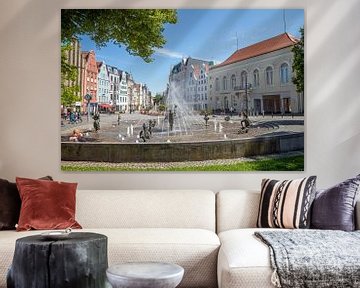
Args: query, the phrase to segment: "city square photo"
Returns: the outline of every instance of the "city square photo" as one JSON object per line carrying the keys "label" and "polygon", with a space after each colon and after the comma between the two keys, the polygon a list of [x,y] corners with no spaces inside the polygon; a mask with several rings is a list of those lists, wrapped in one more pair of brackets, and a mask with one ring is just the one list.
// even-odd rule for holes
{"label": "city square photo", "polygon": [[61,93],[60,97],[61,153],[61,170],[69,171],[304,171],[304,115],[305,109],[304,78],[304,9],[61,9]]}

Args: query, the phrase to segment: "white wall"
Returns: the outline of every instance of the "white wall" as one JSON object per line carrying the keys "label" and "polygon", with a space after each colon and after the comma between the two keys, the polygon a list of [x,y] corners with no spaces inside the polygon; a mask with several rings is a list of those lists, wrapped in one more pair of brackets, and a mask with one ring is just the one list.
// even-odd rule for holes
{"label": "white wall", "polygon": [[[360,97],[359,93],[360,71],[360,0],[318,0],[314,1],[286,0],[260,0],[192,1],[186,0],[178,1],[144,0],[140,1],[80,0],[18,0],[3,2],[0,12],[0,176],[14,181],[15,176],[35,177],[48,174],[59,180],[78,182],[81,189],[88,189],[185,188],[207,188],[215,191],[228,188],[245,188],[258,189],[262,177],[289,178],[300,177],[313,174],[318,175],[318,187],[325,187],[337,181],[360,173]],[[65,173],[60,171],[60,127],[59,111],[60,77],[59,73],[60,59],[60,8],[100,8],[121,8],[130,7],[147,8],[174,7],[233,8],[305,8],[306,48],[306,160],[304,173],[235,172],[231,173],[119,173]]]}

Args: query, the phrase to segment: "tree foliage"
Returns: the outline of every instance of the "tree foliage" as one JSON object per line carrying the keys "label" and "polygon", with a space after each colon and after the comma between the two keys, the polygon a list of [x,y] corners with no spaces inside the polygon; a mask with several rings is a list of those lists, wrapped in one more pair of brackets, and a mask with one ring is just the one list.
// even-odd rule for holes
{"label": "tree foliage", "polygon": [[163,95],[157,93],[153,99],[154,104],[160,105],[158,104],[164,104],[165,100]]}
{"label": "tree foliage", "polygon": [[162,9],[63,9],[61,13],[61,38],[62,42],[70,41],[75,37],[83,35],[87,35],[95,42],[98,47],[103,47],[110,41],[119,46],[123,45],[130,54],[142,57],[147,63],[152,61],[151,56],[157,48],[162,48],[166,41],[162,34],[164,28],[164,24],[169,23],[173,24],[177,22],[176,10]]}
{"label": "tree foliage", "polygon": [[299,42],[295,44],[292,50],[294,54],[294,59],[293,63],[292,68],[294,72],[294,76],[292,78],[293,83],[296,85],[296,89],[298,93],[303,93],[304,91],[304,27],[300,28],[301,37]]}
{"label": "tree foliage", "polygon": [[61,104],[65,106],[70,106],[81,99],[77,94],[80,90],[79,86],[75,84],[77,79],[78,75],[77,67],[70,65],[67,61],[67,57],[66,55],[68,51],[72,49],[71,44],[69,43],[62,43],[61,50]]}

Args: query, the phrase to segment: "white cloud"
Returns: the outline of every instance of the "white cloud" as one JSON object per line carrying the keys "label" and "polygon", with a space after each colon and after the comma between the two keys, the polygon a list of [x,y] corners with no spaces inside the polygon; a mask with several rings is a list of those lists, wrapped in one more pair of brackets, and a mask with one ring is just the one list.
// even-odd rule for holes
{"label": "white cloud", "polygon": [[182,53],[177,51],[173,51],[165,48],[158,48],[160,49],[156,49],[155,52],[157,55],[172,58],[181,59],[185,57],[186,56]]}

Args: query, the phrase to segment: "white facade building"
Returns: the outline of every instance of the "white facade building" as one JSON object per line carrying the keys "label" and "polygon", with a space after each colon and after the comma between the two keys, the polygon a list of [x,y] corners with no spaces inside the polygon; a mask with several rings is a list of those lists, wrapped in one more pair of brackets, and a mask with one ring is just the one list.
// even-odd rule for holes
{"label": "white facade building", "polygon": [[119,111],[126,112],[129,106],[128,88],[127,83],[126,73],[125,71],[121,71],[120,75],[119,92],[119,97],[117,101],[117,106],[119,107]]}
{"label": "white facade building", "polygon": [[97,93],[98,99],[99,104],[109,104],[111,103],[110,90],[110,82],[105,62],[97,62],[98,72],[98,83],[97,87],[98,89]]}
{"label": "white facade building", "polygon": [[213,63],[209,61],[200,60],[189,57],[184,59],[179,63],[174,66],[171,70],[169,78],[169,89],[168,93],[178,93],[182,98],[182,102],[187,104],[190,109],[197,110],[203,110],[208,108],[208,76],[209,68]]}
{"label": "white facade building", "polygon": [[119,70],[115,67],[107,65],[108,76],[110,81],[110,91],[109,91],[111,103],[112,105],[116,105],[116,110],[119,111],[119,105],[118,107],[119,101],[119,91],[120,75]]}
{"label": "white facade building", "polygon": [[248,113],[286,113],[290,112],[299,113],[303,113],[303,96],[296,92],[296,87],[292,82],[292,70],[293,56],[292,47],[298,40],[286,33],[274,37],[238,50],[222,63],[218,65],[211,67],[209,73],[209,100],[210,108],[216,111],[223,111],[227,112],[232,110],[236,113],[243,111],[248,111]]}

